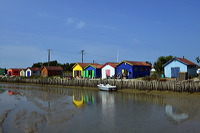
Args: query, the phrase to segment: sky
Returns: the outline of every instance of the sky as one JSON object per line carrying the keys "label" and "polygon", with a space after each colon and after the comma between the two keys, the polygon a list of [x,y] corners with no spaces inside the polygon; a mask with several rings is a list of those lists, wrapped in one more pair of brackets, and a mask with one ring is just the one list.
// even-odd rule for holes
{"label": "sky", "polygon": [[74,63],[82,61],[82,57],[81,50],[84,50],[84,62],[89,63],[93,62],[101,64],[108,62],[120,62],[124,60],[133,61],[147,61],[153,63],[161,56],[169,56],[184,57],[197,64],[195,58],[200,56],[199,50],[200,46],[200,0],[0,0],[0,68],[24,68],[31,67],[35,62],[48,62],[48,49],[50,49],[50,60],[56,60],[60,63]]}

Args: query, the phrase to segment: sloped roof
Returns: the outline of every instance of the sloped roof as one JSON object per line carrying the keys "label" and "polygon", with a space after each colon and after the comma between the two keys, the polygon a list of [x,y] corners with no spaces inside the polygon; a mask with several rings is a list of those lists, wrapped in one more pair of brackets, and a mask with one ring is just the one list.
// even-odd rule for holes
{"label": "sloped roof", "polygon": [[100,68],[104,65],[96,64],[92,64],[90,65],[96,68]]}
{"label": "sloped roof", "polygon": [[184,58],[175,58],[182,62],[188,65],[196,65],[196,64]]}
{"label": "sloped roof", "polygon": [[172,59],[163,65],[163,67],[167,65],[173,61],[173,60],[177,60],[186,65],[190,65],[197,66],[196,64],[184,58],[172,58]]}
{"label": "sloped roof", "polygon": [[40,68],[31,67],[27,68],[30,69],[32,71],[40,71],[42,69]]}
{"label": "sloped roof", "polygon": [[93,64],[90,64],[84,68],[84,69],[90,66],[94,67],[95,68],[100,68],[104,65],[96,64],[97,63]]}
{"label": "sloped roof", "polygon": [[57,70],[55,71],[63,70],[63,68],[59,66],[44,66],[43,69],[44,67],[48,70]]}
{"label": "sloped roof", "polygon": [[118,65],[122,63],[123,62],[125,62],[133,66],[151,66],[151,65],[145,62],[133,61],[122,61],[122,62],[118,64]]}
{"label": "sloped roof", "polygon": [[73,69],[76,65],[80,65],[83,69],[84,68],[91,64],[98,64],[96,63],[77,63],[72,67]]}
{"label": "sloped roof", "polygon": [[25,70],[27,69],[24,68],[11,68],[7,70],[14,70],[18,71],[26,69]]}
{"label": "sloped roof", "polygon": [[108,62],[104,64],[101,68],[102,68],[107,65],[109,65],[113,67],[113,68],[117,68],[115,67],[119,64],[118,63],[112,62]]}
{"label": "sloped roof", "polygon": [[20,71],[26,71],[28,69],[23,68],[25,69],[20,69]]}

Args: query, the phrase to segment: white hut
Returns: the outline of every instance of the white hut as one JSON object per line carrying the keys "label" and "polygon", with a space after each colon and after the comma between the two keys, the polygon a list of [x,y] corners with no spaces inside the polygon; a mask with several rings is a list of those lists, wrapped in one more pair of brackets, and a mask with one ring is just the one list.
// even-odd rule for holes
{"label": "white hut", "polygon": [[21,69],[20,71],[20,75],[21,77],[25,77],[25,75],[26,69]]}
{"label": "white hut", "polygon": [[118,63],[108,63],[104,64],[101,68],[102,74],[102,79],[115,76],[115,69]]}
{"label": "white hut", "polygon": [[41,74],[41,68],[37,68],[29,67],[26,71],[26,77],[35,76],[40,76]]}

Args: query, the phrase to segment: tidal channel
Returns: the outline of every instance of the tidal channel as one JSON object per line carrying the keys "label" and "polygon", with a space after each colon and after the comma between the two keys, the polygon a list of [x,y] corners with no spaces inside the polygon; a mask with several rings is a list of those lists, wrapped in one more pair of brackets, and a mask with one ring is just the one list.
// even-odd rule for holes
{"label": "tidal channel", "polygon": [[41,86],[12,84],[0,83],[0,133],[69,133],[136,133],[200,133],[200,94],[193,94],[171,93],[162,95],[158,93],[157,94],[147,93],[127,93],[119,91],[111,92],[100,91],[96,89],[70,88],[66,88],[51,86]]}

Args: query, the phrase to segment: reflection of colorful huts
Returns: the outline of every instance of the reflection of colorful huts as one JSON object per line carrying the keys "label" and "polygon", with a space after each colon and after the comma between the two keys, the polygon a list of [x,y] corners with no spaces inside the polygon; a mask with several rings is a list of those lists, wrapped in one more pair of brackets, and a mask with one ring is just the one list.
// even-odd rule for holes
{"label": "reflection of colorful huts", "polygon": [[35,76],[40,76],[41,74],[41,68],[37,68],[29,67],[26,71],[26,77]]}
{"label": "reflection of colorful huts", "polygon": [[78,108],[82,106],[83,106],[84,102],[83,95],[79,95],[77,96],[73,95],[72,98],[73,103],[77,106],[75,107],[79,107]]}
{"label": "reflection of colorful huts", "polygon": [[41,76],[45,77],[50,76],[61,76],[63,73],[63,68],[62,67],[52,66],[44,66],[41,70]]}
{"label": "reflection of colorful huts", "polygon": [[196,71],[197,69],[197,65],[194,63],[188,60],[183,57],[184,58],[174,58],[169,61],[165,64],[163,65],[164,69],[165,77],[172,78],[176,78],[178,77],[178,73],[181,72],[188,72],[188,76],[195,76],[197,75]]}
{"label": "reflection of colorful huts", "polygon": [[88,65],[88,66],[84,68],[84,74],[86,75],[83,75],[87,78],[100,78],[101,76],[101,69],[102,65],[96,64],[92,64]]}
{"label": "reflection of colorful huts", "polygon": [[79,77],[84,77],[84,68],[90,64],[92,63],[76,63],[73,67],[73,77],[76,77],[74,78]]}
{"label": "reflection of colorful huts", "polygon": [[151,65],[145,62],[129,61],[123,61],[121,62],[117,65],[116,72],[117,75],[121,75],[123,77],[130,79],[140,77],[144,77],[150,75]]}
{"label": "reflection of colorful huts", "polygon": [[20,70],[21,70],[23,69],[15,68],[10,68],[9,70],[8,68],[7,75],[10,76],[19,76],[20,74]]}
{"label": "reflection of colorful huts", "polygon": [[25,77],[26,73],[26,69],[21,69],[20,71],[20,75],[21,77]]}
{"label": "reflection of colorful huts", "polygon": [[101,68],[102,77],[103,79],[106,78],[110,77],[114,77],[116,72],[116,65],[117,67],[118,63],[110,63],[112,62],[104,64]]}

